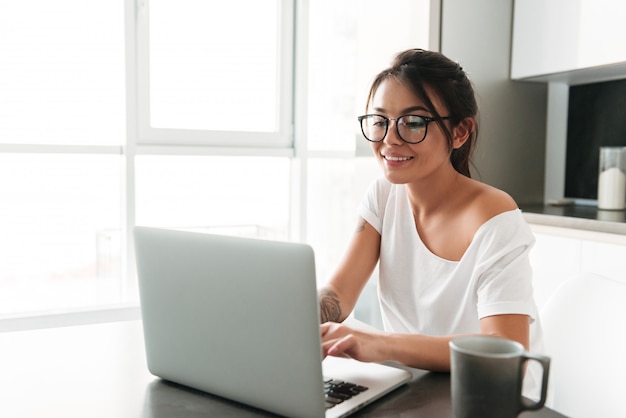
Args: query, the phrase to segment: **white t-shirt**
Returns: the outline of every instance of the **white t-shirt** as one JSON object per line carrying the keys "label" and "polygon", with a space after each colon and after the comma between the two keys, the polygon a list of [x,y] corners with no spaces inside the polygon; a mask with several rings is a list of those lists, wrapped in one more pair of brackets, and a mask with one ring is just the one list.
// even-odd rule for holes
{"label": "white t-shirt", "polygon": [[416,333],[438,336],[481,332],[479,322],[482,317],[500,314],[525,314],[531,318],[530,337],[530,352],[543,353],[542,336],[532,286],[532,273],[528,253],[536,240],[519,209],[502,213],[485,222],[477,231],[461,260],[457,261],[446,260],[432,253],[421,240],[416,227],[405,186],[391,184],[381,177],[370,188],[359,208],[359,214],[381,234],[378,292],[382,318],[385,330],[404,333]]}

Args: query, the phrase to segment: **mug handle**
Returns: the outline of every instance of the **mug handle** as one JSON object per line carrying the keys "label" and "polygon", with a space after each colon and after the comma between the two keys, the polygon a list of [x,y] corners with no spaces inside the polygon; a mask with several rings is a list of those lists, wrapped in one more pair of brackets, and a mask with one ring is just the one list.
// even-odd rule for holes
{"label": "mug handle", "polygon": [[523,380],[525,364],[530,360],[534,360],[541,364],[542,368],[542,376],[541,395],[539,400],[535,402],[522,396],[520,392],[520,412],[526,410],[537,410],[544,406],[546,400],[550,365],[550,358],[542,355],[525,352],[522,356],[522,360],[520,363],[520,380]]}

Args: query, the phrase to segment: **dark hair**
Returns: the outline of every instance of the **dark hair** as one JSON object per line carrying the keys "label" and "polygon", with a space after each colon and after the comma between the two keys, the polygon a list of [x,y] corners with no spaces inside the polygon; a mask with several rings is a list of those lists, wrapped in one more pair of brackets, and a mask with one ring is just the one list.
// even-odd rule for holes
{"label": "dark hair", "polygon": [[[389,78],[394,78],[409,87],[418,98],[423,101],[430,113],[435,117],[450,116],[454,125],[469,117],[475,120],[476,126],[465,143],[459,149],[452,149],[450,156],[450,160],[454,168],[460,173],[471,178],[469,167],[471,155],[475,146],[478,130],[478,108],[472,84],[461,66],[440,53],[418,49],[410,49],[397,55],[388,69],[384,70],[376,76],[371,86],[367,102],[368,108],[374,95],[382,82]],[[438,97],[448,111],[448,115],[440,115],[436,110],[424,87],[429,87]],[[451,149],[453,139],[451,132],[442,119],[437,122],[445,134]]]}

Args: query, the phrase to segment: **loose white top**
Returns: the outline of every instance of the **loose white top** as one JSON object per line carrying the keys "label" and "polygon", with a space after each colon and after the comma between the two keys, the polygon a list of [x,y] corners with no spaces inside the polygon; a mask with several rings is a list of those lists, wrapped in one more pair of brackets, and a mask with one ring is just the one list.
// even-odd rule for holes
{"label": "loose white top", "polygon": [[535,240],[519,209],[502,213],[485,222],[477,231],[461,260],[457,261],[446,260],[432,253],[421,240],[416,227],[405,186],[391,184],[382,178],[374,183],[360,205],[359,214],[381,234],[381,245],[379,267],[379,299],[383,323],[386,330],[395,332],[424,334],[438,336],[480,332],[479,320],[484,317],[501,314],[525,314],[531,318],[530,352],[542,352],[541,333],[536,305],[533,298],[532,272],[529,260],[529,252]]}

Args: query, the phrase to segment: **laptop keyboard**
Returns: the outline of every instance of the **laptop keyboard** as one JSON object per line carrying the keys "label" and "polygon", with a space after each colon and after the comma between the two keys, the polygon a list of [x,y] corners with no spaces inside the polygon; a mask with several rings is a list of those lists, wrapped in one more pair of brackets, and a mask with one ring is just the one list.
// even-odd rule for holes
{"label": "laptop keyboard", "polygon": [[367,390],[367,387],[340,380],[333,379],[324,377],[325,400],[326,408],[327,410]]}

